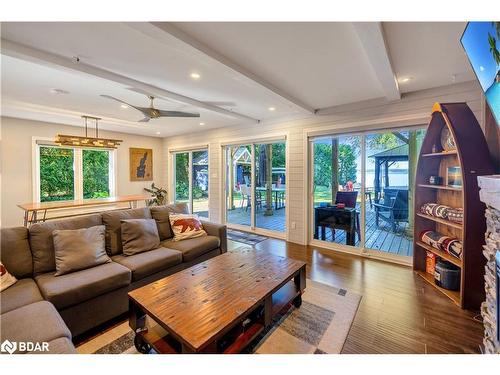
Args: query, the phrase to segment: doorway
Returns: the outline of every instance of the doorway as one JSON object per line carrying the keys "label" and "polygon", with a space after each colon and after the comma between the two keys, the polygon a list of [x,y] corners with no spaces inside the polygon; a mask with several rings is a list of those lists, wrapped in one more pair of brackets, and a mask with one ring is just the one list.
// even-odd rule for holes
{"label": "doorway", "polygon": [[309,138],[310,172],[309,190],[310,201],[309,205],[310,243],[341,251],[384,258],[403,263],[411,263],[413,252],[413,201],[415,168],[425,131],[422,127],[412,127],[393,130],[347,134],[335,134]]}
{"label": "doorway", "polygon": [[247,230],[269,234],[276,234],[282,238],[286,232],[286,142],[282,140],[224,146],[225,182],[225,221],[228,226],[243,230]]}

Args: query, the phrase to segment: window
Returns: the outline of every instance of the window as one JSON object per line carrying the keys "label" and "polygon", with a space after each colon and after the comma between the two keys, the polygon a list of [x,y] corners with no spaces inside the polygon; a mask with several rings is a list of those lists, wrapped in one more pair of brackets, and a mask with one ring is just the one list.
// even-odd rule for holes
{"label": "window", "polygon": [[104,198],[114,195],[114,157],[115,153],[111,150],[73,148],[67,147],[61,147],[51,144],[37,143],[36,148],[36,155],[35,200],[42,202],[82,199],[89,199]]}
{"label": "window", "polygon": [[110,153],[109,151],[95,150],[82,150],[83,184],[83,199],[102,198],[110,197],[109,170],[109,163]]}
{"label": "window", "polygon": [[40,178],[40,201],[42,202],[66,200],[70,200],[74,199],[74,149],[40,146],[39,149],[39,154],[40,166],[39,170]]}
{"label": "window", "polygon": [[208,205],[209,195],[208,186],[209,177],[208,150],[177,152],[173,154],[174,172],[173,186],[175,193],[174,201],[177,203],[188,203],[190,211],[202,217],[208,218]]}

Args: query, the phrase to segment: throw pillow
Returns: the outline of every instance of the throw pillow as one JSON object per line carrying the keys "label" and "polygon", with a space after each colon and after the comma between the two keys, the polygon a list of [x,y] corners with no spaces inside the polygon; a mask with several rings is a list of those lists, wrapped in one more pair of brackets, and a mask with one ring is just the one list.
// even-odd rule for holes
{"label": "throw pillow", "polygon": [[155,219],[129,219],[121,221],[121,234],[123,250],[123,254],[128,256],[158,248],[160,245],[160,239]]}
{"label": "throw pillow", "polygon": [[161,242],[167,239],[170,239],[173,235],[171,228],[169,217],[169,214],[173,213],[184,214],[189,214],[189,206],[185,203],[175,203],[171,204],[162,206],[153,206],[150,208],[151,212],[151,215],[156,221]]}
{"label": "throw pillow", "polygon": [[100,265],[111,261],[105,250],[105,225],[100,225],[91,227],[73,230],[53,230],[53,238],[55,254],[56,271],[55,276],[58,276]]}
{"label": "throw pillow", "polygon": [[0,292],[8,288],[17,282],[17,280],[14,276],[10,274],[2,263],[0,263]]}
{"label": "throw pillow", "polygon": [[202,224],[197,215],[187,214],[170,214],[169,218],[174,236],[173,241],[179,241],[191,238],[194,238],[202,236],[206,236],[207,234],[203,228]]}

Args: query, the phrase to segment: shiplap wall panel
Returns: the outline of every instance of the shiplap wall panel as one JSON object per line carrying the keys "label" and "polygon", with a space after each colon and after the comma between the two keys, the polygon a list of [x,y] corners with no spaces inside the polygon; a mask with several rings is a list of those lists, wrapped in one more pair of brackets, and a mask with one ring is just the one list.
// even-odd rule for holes
{"label": "shiplap wall panel", "polygon": [[[288,152],[287,168],[288,188],[287,206],[288,214],[288,241],[299,243],[305,243],[307,222],[305,215],[307,202],[306,189],[307,185],[305,164],[307,157],[304,145],[307,135],[304,131],[325,130],[334,132],[376,128],[394,118],[418,118],[422,120],[412,125],[419,125],[428,121],[433,102],[467,102],[482,125],[482,95],[477,82],[467,82],[433,89],[424,90],[404,95],[401,101],[390,103],[379,100],[373,100],[361,103],[345,105],[329,109],[328,113],[297,120],[274,123],[247,124],[168,138],[164,139],[165,171],[167,163],[168,149],[188,148],[198,144],[209,144],[210,149],[209,156],[210,169],[209,190],[210,198],[209,207],[211,220],[221,222],[224,215],[222,211],[223,195],[222,144],[238,140],[248,142],[278,135],[286,135]],[[293,230],[291,223],[296,224]]]}

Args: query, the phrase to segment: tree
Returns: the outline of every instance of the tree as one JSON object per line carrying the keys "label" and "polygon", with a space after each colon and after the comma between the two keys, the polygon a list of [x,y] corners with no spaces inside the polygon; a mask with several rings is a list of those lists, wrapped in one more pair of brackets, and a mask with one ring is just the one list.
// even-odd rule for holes
{"label": "tree", "polygon": [[69,149],[54,147],[40,147],[40,197],[42,202],[74,199],[74,183],[73,160],[73,150]]}
{"label": "tree", "polygon": [[338,177],[339,185],[344,186],[348,181],[357,182],[356,160],[356,156],[352,146],[345,144],[339,144],[339,166]]}
{"label": "tree", "polygon": [[175,183],[176,199],[189,199],[189,153],[179,153],[175,155]]}
{"label": "tree", "polygon": [[101,198],[109,197],[109,152],[100,150],[82,150],[83,166],[83,195],[84,199]]}

